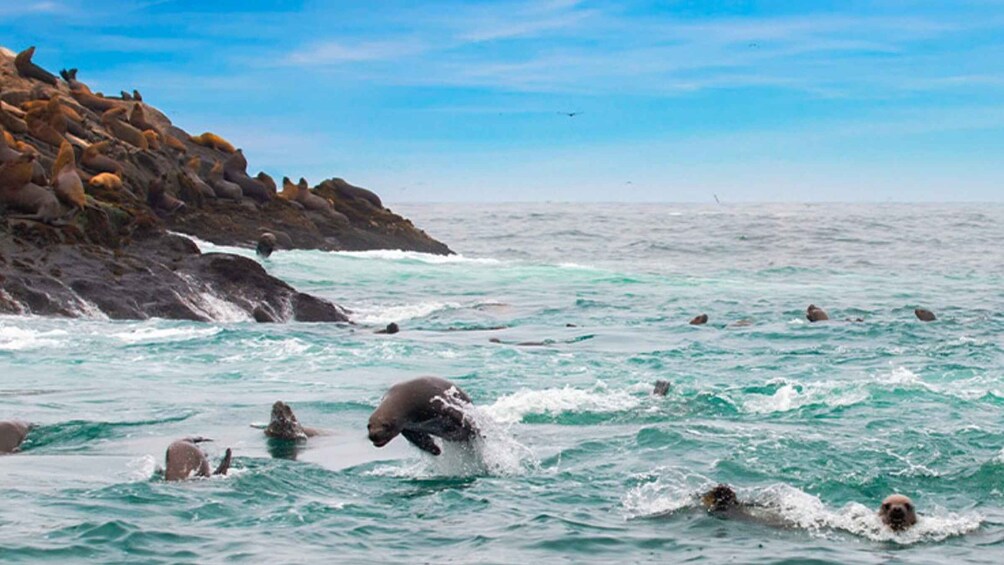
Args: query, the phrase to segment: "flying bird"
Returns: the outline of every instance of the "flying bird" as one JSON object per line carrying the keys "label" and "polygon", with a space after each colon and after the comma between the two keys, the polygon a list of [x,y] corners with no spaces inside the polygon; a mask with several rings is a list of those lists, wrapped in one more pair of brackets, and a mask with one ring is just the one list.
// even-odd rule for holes
{"label": "flying bird", "polygon": [[571,118],[581,114],[583,112],[577,111],[575,112],[558,112],[558,114],[564,115]]}

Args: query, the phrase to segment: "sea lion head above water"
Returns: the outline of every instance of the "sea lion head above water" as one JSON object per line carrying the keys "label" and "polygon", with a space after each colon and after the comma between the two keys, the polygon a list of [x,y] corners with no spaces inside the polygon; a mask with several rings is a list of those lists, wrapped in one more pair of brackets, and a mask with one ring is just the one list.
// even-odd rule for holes
{"label": "sea lion head above water", "polygon": [[898,494],[893,494],[886,498],[881,505],[879,509],[878,514],[883,523],[893,530],[899,532],[907,529],[916,524],[917,520],[915,508],[912,502],[908,497]]}
{"label": "sea lion head above water", "polygon": [[922,321],[927,322],[934,321],[937,319],[935,315],[932,311],[922,308],[917,308],[914,313],[917,318]]}
{"label": "sea lion head above water", "polygon": [[709,318],[707,314],[702,314],[693,318],[689,323],[691,325],[702,325],[708,322]]}
{"label": "sea lion head above water", "polygon": [[263,258],[268,258],[277,246],[277,239],[275,235],[270,232],[263,232],[260,237],[257,244],[256,251],[257,255]]}
{"label": "sea lion head above water", "polygon": [[724,512],[739,506],[739,501],[733,488],[726,484],[719,484],[701,496],[701,503],[708,512]]}
{"label": "sea lion head above water", "polygon": [[178,440],[170,444],[166,451],[164,477],[168,481],[176,481],[188,479],[193,476],[200,477],[207,477],[211,475],[225,475],[228,471],[231,463],[232,455],[231,449],[227,449],[221,462],[217,469],[211,473],[207,456],[197,444],[210,440],[199,437]]}
{"label": "sea lion head above water", "polygon": [[276,401],[273,405],[271,413],[270,422],[264,433],[271,438],[287,440],[307,440],[308,434],[299,422],[289,405],[281,401]]}
{"label": "sea lion head above water", "polygon": [[664,380],[657,380],[654,385],[653,389],[652,394],[656,396],[666,396],[671,386],[671,382]]}
{"label": "sea lion head above water", "polygon": [[827,313],[825,311],[813,304],[810,304],[806,311],[806,318],[811,322],[824,321],[829,320]]}
{"label": "sea lion head above water", "polygon": [[400,329],[399,324],[391,322],[393,323],[388,324],[385,328],[377,331],[374,333],[381,334],[386,334],[391,335],[399,333]]}

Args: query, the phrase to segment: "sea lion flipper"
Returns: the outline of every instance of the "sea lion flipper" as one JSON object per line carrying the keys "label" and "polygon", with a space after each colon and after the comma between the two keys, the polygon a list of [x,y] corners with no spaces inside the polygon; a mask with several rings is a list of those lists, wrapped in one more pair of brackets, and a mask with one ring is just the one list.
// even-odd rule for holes
{"label": "sea lion flipper", "polygon": [[226,475],[230,467],[232,458],[232,452],[231,448],[227,448],[225,452],[224,456],[216,470],[213,473],[213,475]]}
{"label": "sea lion flipper", "polygon": [[426,433],[413,430],[404,430],[400,433],[404,438],[417,447],[433,455],[437,456],[441,454],[441,449],[434,441],[431,435]]}

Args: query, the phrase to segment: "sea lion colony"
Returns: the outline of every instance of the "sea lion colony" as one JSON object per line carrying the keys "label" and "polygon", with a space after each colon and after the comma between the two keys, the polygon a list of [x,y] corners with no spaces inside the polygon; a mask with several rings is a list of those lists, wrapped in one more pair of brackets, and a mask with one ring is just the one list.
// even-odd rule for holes
{"label": "sea lion colony", "polygon": [[[193,137],[170,124],[167,118],[146,105],[138,91],[113,98],[94,92],[77,78],[77,69],[62,70],[63,82],[31,61],[35,48],[31,47],[18,54],[13,63],[18,76],[48,85],[49,91],[36,89],[6,94],[0,104],[0,204],[23,215],[7,216],[54,224],[71,220],[84,207],[99,207],[89,189],[98,194],[116,193],[147,203],[157,214],[173,214],[207,199],[248,200],[260,205],[278,198],[306,212],[316,212],[338,224],[349,220],[332,206],[332,200],[315,194],[303,178],[296,184],[284,177],[282,193],[277,193],[275,181],[263,172],[251,177],[242,151],[211,131]],[[368,431],[371,442],[379,448],[399,435],[420,449],[435,456],[442,452],[434,437],[449,442],[468,442],[480,436],[477,427],[464,411],[471,399],[450,381],[428,377],[400,383],[391,388],[369,420]],[[211,473],[207,456],[198,445],[208,439],[196,437],[173,441],[166,451],[164,476],[167,481],[227,474],[233,453],[228,448],[219,466]],[[289,406],[277,401],[266,436],[279,440],[303,441],[319,432],[301,426]],[[918,522],[912,501],[901,495],[892,495],[883,502],[877,515],[893,531],[903,531]],[[174,177],[162,170],[144,183],[142,174],[135,174],[138,153],[156,152],[184,165]],[[16,420],[0,422],[0,453],[15,453],[30,435],[30,425]],[[701,498],[709,512],[721,512],[740,505],[732,488],[721,484]],[[381,208],[378,196],[335,178],[322,184],[338,197],[364,200]],[[258,242],[258,254],[267,258],[278,245],[276,235],[264,231]],[[825,311],[811,304],[805,314],[810,323],[830,320]],[[652,394],[665,397],[671,386],[666,380],[657,382]],[[927,322],[937,319],[931,311],[919,308],[914,312],[919,320]],[[703,313],[689,322],[693,325],[706,325],[709,316]],[[207,161],[196,147],[217,153]],[[377,333],[396,334],[396,323]],[[53,163],[48,174],[43,161]],[[734,325],[750,325],[748,319]]]}

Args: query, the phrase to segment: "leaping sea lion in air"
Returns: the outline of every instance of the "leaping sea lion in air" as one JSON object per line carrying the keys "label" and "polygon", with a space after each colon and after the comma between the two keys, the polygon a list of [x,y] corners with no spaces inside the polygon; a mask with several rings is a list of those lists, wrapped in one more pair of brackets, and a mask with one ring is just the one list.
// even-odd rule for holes
{"label": "leaping sea lion in air", "polygon": [[435,377],[423,377],[396,384],[391,387],[369,419],[368,428],[369,440],[377,447],[383,447],[399,434],[417,447],[433,455],[441,455],[441,449],[433,439],[433,435],[452,442],[468,442],[479,434],[474,422],[465,414],[465,408],[471,405],[470,397],[450,381]]}

